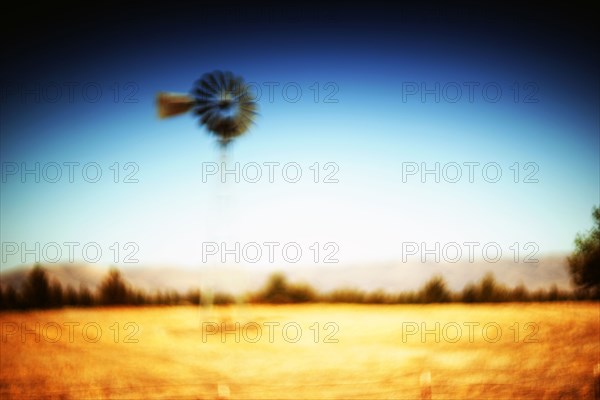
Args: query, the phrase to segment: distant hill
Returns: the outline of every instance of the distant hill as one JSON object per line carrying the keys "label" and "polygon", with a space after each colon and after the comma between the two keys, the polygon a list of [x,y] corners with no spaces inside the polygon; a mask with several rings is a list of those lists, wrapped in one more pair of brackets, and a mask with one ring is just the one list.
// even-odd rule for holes
{"label": "distant hill", "polygon": [[[494,264],[484,262],[447,264],[422,263],[408,264],[398,262],[380,263],[369,265],[300,266],[268,270],[263,268],[254,269],[250,267],[224,266],[203,267],[196,269],[173,267],[120,267],[125,279],[135,287],[150,291],[167,289],[184,292],[191,288],[197,288],[207,285],[217,290],[235,293],[257,289],[262,286],[270,274],[276,271],[283,271],[292,283],[298,281],[309,283],[321,292],[339,288],[357,288],[369,291],[379,289],[392,292],[417,289],[434,274],[442,274],[452,290],[461,290],[466,283],[477,281],[487,272],[493,272],[498,282],[511,286],[522,283],[530,289],[546,288],[553,284],[564,289],[570,288],[565,256],[557,255],[540,258],[540,262],[532,264],[515,263],[510,260],[502,260]],[[82,284],[94,290],[108,271],[108,267],[82,264],[49,264],[43,266],[47,269],[51,279],[57,279],[63,286],[70,285],[77,288]],[[0,272],[0,285],[7,286],[20,287],[32,265],[27,265]]]}
{"label": "distant hill", "polygon": [[354,287],[366,290],[382,289],[392,291],[411,290],[419,288],[434,275],[439,274],[444,277],[450,289],[455,290],[461,290],[467,283],[477,281],[488,272],[493,272],[498,282],[513,286],[523,283],[530,289],[544,288],[556,284],[559,288],[570,289],[570,280],[565,256],[556,256],[539,257],[539,263],[515,263],[510,260],[502,260],[494,264],[485,262],[473,263],[458,263],[454,264],[444,263],[416,263],[410,264],[398,262],[381,263],[372,265],[336,266],[329,268],[301,268],[286,270],[286,274],[292,281],[297,280],[309,282],[321,290],[329,290],[341,287]]}

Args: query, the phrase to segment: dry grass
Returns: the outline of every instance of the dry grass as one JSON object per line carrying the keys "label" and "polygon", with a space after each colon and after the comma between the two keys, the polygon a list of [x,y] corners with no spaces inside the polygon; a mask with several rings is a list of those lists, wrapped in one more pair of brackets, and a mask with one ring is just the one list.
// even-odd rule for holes
{"label": "dry grass", "polygon": [[[216,308],[211,312],[192,307],[152,308],[70,309],[56,311],[0,314],[2,327],[0,397],[17,399],[40,398],[80,399],[89,398],[209,398],[225,397],[247,399],[310,399],[343,398],[366,399],[381,398],[418,399],[421,395],[419,377],[423,371],[431,371],[433,399],[530,399],[593,398],[592,369],[599,361],[600,344],[599,303],[548,303],[544,304],[359,306],[351,305],[254,306]],[[432,332],[423,341],[420,334],[406,336],[406,323],[425,324],[434,331],[436,322],[440,324],[438,344]],[[296,344],[286,341],[281,328],[287,323],[298,323],[303,333]],[[497,323],[503,331],[496,343],[485,341],[481,327],[488,323]],[[96,343],[91,343],[97,331],[89,324],[88,341],[81,330],[86,323],[97,323],[103,334]],[[448,323],[455,323],[462,328],[462,337],[455,344],[443,338],[454,339],[456,332]],[[224,322],[227,335],[213,324],[206,325],[203,339],[202,322]],[[22,328],[34,329],[36,322],[40,325],[38,337],[34,332],[22,337]],[[536,325],[539,329],[532,343],[523,341]],[[325,338],[336,326],[340,329],[329,339],[337,339],[337,343],[325,343]],[[478,322],[469,341],[468,322]],[[131,336],[138,343],[127,343],[126,335],[133,333],[136,326],[140,330]],[[270,340],[268,327],[271,322],[280,324],[273,327],[274,337]],[[257,334],[256,325],[262,328],[262,335],[256,343],[252,343]],[[234,333],[236,320],[240,326],[238,344]],[[68,326],[69,322],[76,323],[71,341]],[[61,326],[62,335],[55,343],[56,326]],[[518,341],[512,328],[516,322],[520,332]],[[315,341],[315,322],[319,324],[319,338]],[[490,327],[488,334],[493,339],[496,330]],[[296,330],[289,328],[288,335],[293,338]],[[116,324],[120,336],[115,340]],[[536,324],[524,329],[527,322]]]}

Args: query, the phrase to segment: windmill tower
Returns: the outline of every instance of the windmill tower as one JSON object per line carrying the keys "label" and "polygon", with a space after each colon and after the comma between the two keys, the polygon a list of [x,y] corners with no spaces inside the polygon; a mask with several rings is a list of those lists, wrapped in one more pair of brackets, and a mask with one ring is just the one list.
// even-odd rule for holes
{"label": "windmill tower", "polygon": [[[216,137],[220,146],[221,156],[221,166],[225,167],[227,160],[227,149],[234,139],[244,134],[253,123],[257,113],[257,106],[249,92],[244,80],[230,72],[215,71],[207,73],[194,83],[190,94],[159,92],[156,100],[158,111],[158,115],[161,119],[175,116],[190,112],[199,117],[199,123],[207,129],[209,133]],[[219,196],[219,210],[224,216],[229,198],[227,185],[221,185]],[[213,301],[213,289],[205,284],[202,293],[203,303],[211,310]]]}

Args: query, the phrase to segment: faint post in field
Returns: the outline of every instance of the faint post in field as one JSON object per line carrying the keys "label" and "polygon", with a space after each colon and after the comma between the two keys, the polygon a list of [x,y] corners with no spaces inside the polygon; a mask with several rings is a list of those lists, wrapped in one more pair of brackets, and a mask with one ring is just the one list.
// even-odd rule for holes
{"label": "faint post in field", "polygon": [[230,397],[230,389],[228,385],[226,384],[219,383],[217,386],[217,398],[220,400],[228,400]]}
{"label": "faint post in field", "polygon": [[199,304],[203,312],[203,319],[211,321],[214,316],[213,305],[214,307],[214,293],[212,287],[208,286],[209,285],[204,285],[201,291],[201,294]]}
{"label": "faint post in field", "polygon": [[427,370],[421,373],[419,381],[420,381],[421,393],[421,400],[431,400],[432,398],[431,381],[431,371]]}
{"label": "faint post in field", "polygon": [[594,395],[594,399],[596,400],[600,400],[600,363],[599,363],[594,367],[593,372],[593,379]]}

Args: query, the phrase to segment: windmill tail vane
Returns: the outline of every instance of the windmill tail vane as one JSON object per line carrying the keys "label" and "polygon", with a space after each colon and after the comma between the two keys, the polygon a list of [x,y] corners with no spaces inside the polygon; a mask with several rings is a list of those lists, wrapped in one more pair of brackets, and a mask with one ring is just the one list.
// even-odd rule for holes
{"label": "windmill tail vane", "polygon": [[159,118],[165,118],[185,113],[191,109],[195,104],[195,100],[190,96],[183,94],[163,92],[159,92],[157,95],[157,105]]}

